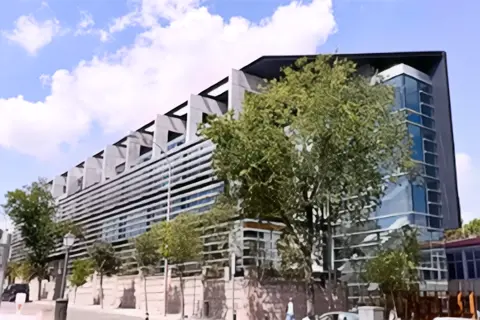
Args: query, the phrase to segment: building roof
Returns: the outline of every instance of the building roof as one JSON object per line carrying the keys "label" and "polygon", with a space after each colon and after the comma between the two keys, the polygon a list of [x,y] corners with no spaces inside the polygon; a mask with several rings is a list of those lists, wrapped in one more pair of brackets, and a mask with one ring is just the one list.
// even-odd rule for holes
{"label": "building roof", "polygon": [[447,249],[452,248],[458,248],[474,246],[480,246],[480,237],[473,237],[471,238],[463,239],[447,241],[445,245],[445,246]]}

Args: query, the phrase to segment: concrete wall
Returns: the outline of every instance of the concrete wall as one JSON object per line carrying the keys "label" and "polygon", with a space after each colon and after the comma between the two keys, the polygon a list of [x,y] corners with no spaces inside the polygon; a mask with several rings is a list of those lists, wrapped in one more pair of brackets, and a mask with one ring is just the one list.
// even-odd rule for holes
{"label": "concrete wall", "polygon": [[[262,282],[246,280],[242,278],[236,278],[234,286],[232,281],[219,280],[208,280],[204,288],[200,277],[187,277],[184,281],[185,314],[190,318],[196,316],[201,316],[205,300],[209,309],[209,318],[216,319],[231,319],[232,311],[232,301],[234,301],[237,319],[267,319],[283,319],[286,306],[290,297],[294,299],[296,318],[301,319],[306,315],[305,292],[303,284],[289,281],[266,281]],[[145,310],[144,279],[139,276],[115,276],[104,279],[104,308],[132,308]],[[146,287],[150,315],[164,315],[164,281],[163,276],[153,276],[147,278]],[[99,304],[99,277],[92,276],[91,280],[77,290],[75,299],[73,290],[68,290],[70,303],[83,306]],[[330,305],[333,310],[346,310],[344,296],[340,289],[338,295],[334,295],[331,299],[325,288],[317,287],[315,303],[317,314],[327,312]],[[167,314],[179,314],[181,305],[180,282],[178,278],[170,278],[168,287],[167,308]],[[52,299],[54,288],[53,282],[42,282],[43,299]],[[32,281],[30,285],[31,291],[31,299],[36,301],[38,289],[37,281]]]}

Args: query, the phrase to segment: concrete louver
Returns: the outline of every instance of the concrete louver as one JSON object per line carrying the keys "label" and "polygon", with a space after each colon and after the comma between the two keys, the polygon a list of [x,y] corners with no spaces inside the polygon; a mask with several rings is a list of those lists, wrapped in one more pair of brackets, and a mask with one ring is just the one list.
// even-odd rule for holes
{"label": "concrete louver", "polygon": [[78,166],[71,168],[68,172],[68,173],[66,181],[66,192],[67,196],[73,194],[78,191],[82,189],[83,184],[82,179],[83,181],[83,172],[84,168],[79,166]]}
{"label": "concrete louver", "polygon": [[163,115],[157,115],[154,126],[153,142],[152,158],[157,158],[162,154],[162,150],[166,151],[168,142],[169,132],[180,134],[185,134],[185,121],[179,118],[171,117]]}
{"label": "concrete louver", "polygon": [[136,164],[137,159],[141,156],[141,146],[145,147],[152,148],[152,144],[153,136],[151,133],[134,132],[129,136],[127,137],[126,160],[126,168],[127,170]]}
{"label": "concrete louver", "polygon": [[210,98],[204,97],[197,95],[190,95],[187,107],[187,119],[186,138],[186,142],[190,142],[198,139],[197,130],[200,123],[204,122],[204,115],[221,115],[227,113],[227,106],[223,103]]}
{"label": "concrete louver", "polygon": [[84,189],[89,187],[97,183],[100,183],[102,179],[102,158],[98,157],[88,157],[85,161],[84,165],[83,188]]}
{"label": "concrete louver", "polygon": [[229,79],[228,86],[228,110],[234,110],[235,117],[237,117],[243,106],[245,92],[249,92],[258,93],[261,85],[265,85],[266,84],[264,80],[255,76],[246,73],[238,70],[232,69]]}
{"label": "concrete louver", "polygon": [[59,175],[54,178],[51,183],[51,192],[53,197],[56,198],[64,194],[65,192],[67,180],[66,182],[66,175]]}
{"label": "concrete louver", "polygon": [[114,145],[108,145],[104,150],[103,154],[102,173],[102,182],[106,181],[113,178],[117,175],[116,168],[120,165],[125,162],[125,155],[126,147],[119,145],[120,146]]}

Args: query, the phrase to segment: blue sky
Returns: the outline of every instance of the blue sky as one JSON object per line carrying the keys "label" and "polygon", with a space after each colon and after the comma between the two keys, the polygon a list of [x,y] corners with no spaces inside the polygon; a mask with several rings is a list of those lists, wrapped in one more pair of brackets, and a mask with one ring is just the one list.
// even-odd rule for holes
{"label": "blue sky", "polygon": [[448,55],[452,107],[462,210],[465,221],[479,216],[474,201],[480,182],[480,146],[473,141],[479,129],[476,93],[476,75],[480,73],[476,55],[480,48],[478,38],[480,23],[476,20],[480,2],[466,0],[461,2],[428,0],[318,0],[297,3],[281,0],[143,0],[6,0],[0,13],[0,195],[30,182],[40,176],[49,177],[61,173],[154,116],[186,100],[189,94],[197,92],[225,76],[231,67],[238,68],[264,54],[305,54],[317,52],[361,52],[445,50]]}

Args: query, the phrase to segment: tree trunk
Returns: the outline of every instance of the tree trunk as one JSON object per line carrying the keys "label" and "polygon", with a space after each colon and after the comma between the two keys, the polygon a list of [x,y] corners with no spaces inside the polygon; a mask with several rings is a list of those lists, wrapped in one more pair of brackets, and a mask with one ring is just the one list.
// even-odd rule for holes
{"label": "tree trunk", "polygon": [[42,279],[39,277],[37,278],[38,284],[38,301],[42,300],[41,299],[41,293],[42,289],[41,287],[42,283]]}
{"label": "tree trunk", "polygon": [[147,276],[145,272],[141,272],[143,273],[144,281],[144,291],[145,307],[145,312],[148,316],[148,305],[147,288]]}
{"label": "tree trunk", "polygon": [[75,285],[74,292],[74,300],[73,302],[75,305],[76,301],[77,291],[78,287],[76,286]]}
{"label": "tree trunk", "polygon": [[180,271],[179,273],[180,287],[181,299],[180,303],[181,311],[181,318],[182,320],[185,318],[184,307],[184,294],[183,271]]}
{"label": "tree trunk", "polygon": [[103,288],[103,273],[100,273],[100,302],[101,308],[102,310],[104,305],[103,298],[104,298],[103,295],[104,295]]}
{"label": "tree trunk", "polygon": [[305,278],[305,284],[307,304],[307,316],[314,316],[314,289],[312,264],[313,264],[312,258],[312,254],[314,247],[314,232],[313,209],[312,205],[305,208],[307,219],[307,223],[308,231],[306,247],[304,251],[305,258],[307,262]]}

